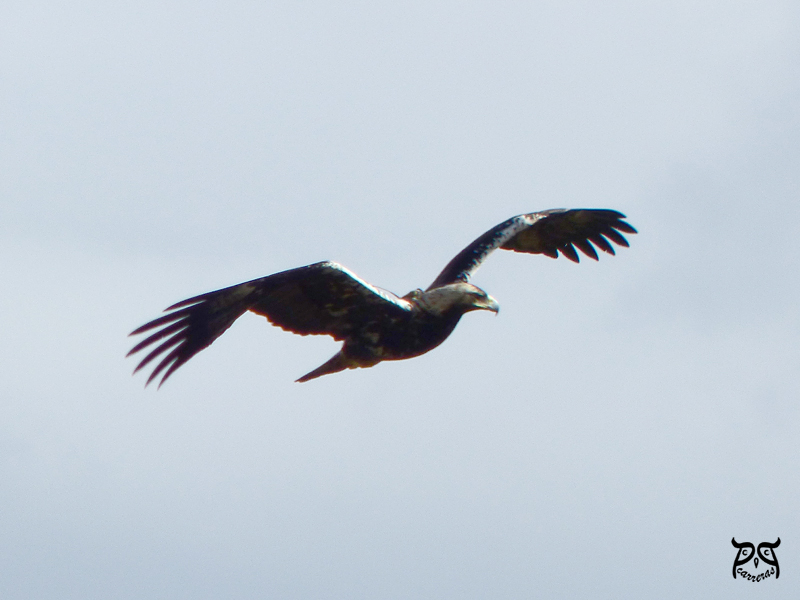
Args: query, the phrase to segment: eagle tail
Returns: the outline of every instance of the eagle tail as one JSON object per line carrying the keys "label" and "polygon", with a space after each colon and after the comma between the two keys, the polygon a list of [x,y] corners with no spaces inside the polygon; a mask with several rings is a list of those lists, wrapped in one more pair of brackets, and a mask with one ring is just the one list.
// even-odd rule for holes
{"label": "eagle tail", "polygon": [[340,351],[324,364],[296,380],[296,382],[304,382],[321,376],[338,372],[350,368],[355,368],[360,366],[353,361],[346,358],[341,351]]}

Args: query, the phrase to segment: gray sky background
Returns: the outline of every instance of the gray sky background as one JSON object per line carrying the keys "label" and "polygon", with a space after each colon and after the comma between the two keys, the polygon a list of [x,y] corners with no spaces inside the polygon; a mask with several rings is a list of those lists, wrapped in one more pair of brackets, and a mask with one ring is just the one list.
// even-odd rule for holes
{"label": "gray sky background", "polygon": [[[794,1],[515,2],[46,2],[9,0],[0,8],[0,252],[4,285],[0,300],[0,597],[13,599],[176,598],[791,598],[800,580],[800,399],[798,393],[800,158],[800,4]],[[624,211],[640,232],[626,249],[595,264],[497,252],[473,279],[501,302],[501,314],[469,314],[445,345],[421,358],[296,384],[293,380],[325,361],[338,347],[330,339],[293,336],[248,315],[156,392],[131,374],[128,332],[187,296],[324,259],[338,260],[372,283],[401,294],[427,285],[454,254],[486,229],[515,214],[554,207],[607,207]],[[781,579],[754,584],[732,579],[732,538],[757,543],[780,538]]]}

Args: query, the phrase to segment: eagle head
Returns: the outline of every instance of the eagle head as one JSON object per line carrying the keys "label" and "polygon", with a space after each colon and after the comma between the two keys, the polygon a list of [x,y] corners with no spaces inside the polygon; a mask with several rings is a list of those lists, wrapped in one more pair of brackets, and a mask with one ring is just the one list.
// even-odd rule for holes
{"label": "eagle head", "polygon": [[426,311],[440,315],[455,310],[463,314],[475,310],[488,310],[495,313],[499,312],[499,303],[484,291],[476,286],[465,282],[457,282],[428,290],[418,295],[417,300],[420,306]]}

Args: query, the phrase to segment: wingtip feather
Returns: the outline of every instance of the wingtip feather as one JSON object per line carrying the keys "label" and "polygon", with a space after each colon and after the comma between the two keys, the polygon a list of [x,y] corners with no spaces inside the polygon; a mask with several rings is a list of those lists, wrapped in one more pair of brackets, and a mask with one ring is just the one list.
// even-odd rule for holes
{"label": "wingtip feather", "polygon": [[580,263],[580,258],[577,252],[571,243],[566,245],[559,248],[559,249],[564,256],[570,260],[576,263]]}

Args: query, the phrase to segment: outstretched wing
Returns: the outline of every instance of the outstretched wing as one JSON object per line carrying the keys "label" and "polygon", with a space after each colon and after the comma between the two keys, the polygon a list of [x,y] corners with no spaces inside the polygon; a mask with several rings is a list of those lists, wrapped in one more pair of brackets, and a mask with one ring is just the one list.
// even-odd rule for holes
{"label": "outstretched wing", "polygon": [[594,260],[599,260],[594,246],[612,255],[616,253],[610,241],[626,248],[629,244],[620,232],[635,234],[636,230],[624,220],[626,215],[613,210],[599,209],[554,209],[515,216],[487,231],[453,258],[428,289],[431,289],[459,281],[467,281],[492,251],[498,248],[519,252],[541,254],[556,258],[561,254],[575,262],[580,262],[576,248]]}
{"label": "outstretched wing", "polygon": [[286,330],[303,335],[331,335],[337,340],[344,340],[353,331],[370,322],[396,319],[412,309],[410,302],[367,283],[337,263],[322,262],[254,280],[187,299],[166,309],[167,314],[136,329],[129,335],[136,335],[153,330],[157,330],[132,348],[128,356],[155,345],[136,368],[134,374],[160,356],[165,355],[148,378],[147,384],[164,372],[159,386],[178,368],[214,341],[248,310],[265,317],[272,323]]}

